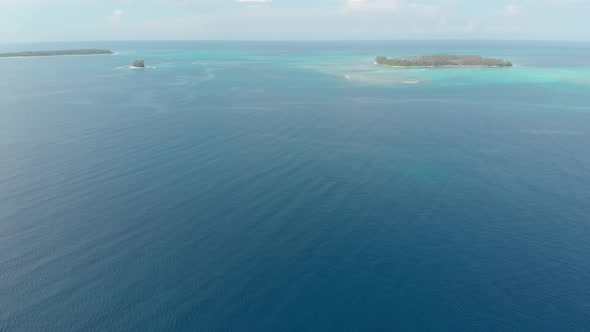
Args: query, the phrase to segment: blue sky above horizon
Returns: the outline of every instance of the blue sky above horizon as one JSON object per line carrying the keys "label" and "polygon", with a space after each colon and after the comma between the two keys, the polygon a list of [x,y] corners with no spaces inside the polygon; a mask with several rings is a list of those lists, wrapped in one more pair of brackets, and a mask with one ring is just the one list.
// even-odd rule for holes
{"label": "blue sky above horizon", "polygon": [[321,1],[305,0],[74,0],[0,0],[0,42],[74,41],[85,40],[199,40],[307,40],[410,39],[507,39],[590,40],[590,21],[586,18],[590,12],[590,0],[509,0],[505,1],[453,0],[325,0]]}

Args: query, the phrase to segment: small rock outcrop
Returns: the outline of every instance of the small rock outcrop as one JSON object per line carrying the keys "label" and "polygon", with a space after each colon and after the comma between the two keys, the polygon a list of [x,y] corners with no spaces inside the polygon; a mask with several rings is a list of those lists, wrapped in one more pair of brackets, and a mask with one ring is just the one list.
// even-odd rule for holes
{"label": "small rock outcrop", "polygon": [[139,68],[145,68],[144,60],[135,60],[132,65],[132,67]]}

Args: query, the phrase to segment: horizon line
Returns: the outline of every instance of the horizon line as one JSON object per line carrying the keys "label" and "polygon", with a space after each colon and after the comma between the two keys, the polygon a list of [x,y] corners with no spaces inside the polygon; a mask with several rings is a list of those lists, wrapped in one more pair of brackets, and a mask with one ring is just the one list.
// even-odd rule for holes
{"label": "horizon line", "polygon": [[0,41],[0,44],[31,44],[54,43],[89,43],[112,42],[435,42],[454,41],[477,42],[572,42],[589,43],[590,40],[562,39],[558,40],[554,39],[477,39],[455,38],[447,39],[285,39],[282,40],[278,39],[120,39],[110,40],[106,39],[88,40],[61,40],[39,41]]}

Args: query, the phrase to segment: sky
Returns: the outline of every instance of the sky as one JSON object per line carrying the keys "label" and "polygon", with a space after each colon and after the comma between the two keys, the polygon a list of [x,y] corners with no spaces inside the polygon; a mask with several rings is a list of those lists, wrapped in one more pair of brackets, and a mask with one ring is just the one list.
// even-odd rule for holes
{"label": "sky", "polygon": [[0,43],[51,41],[134,40],[342,40],[423,39],[491,39],[543,40],[590,40],[590,0],[424,0],[420,1],[402,0],[0,0]]}

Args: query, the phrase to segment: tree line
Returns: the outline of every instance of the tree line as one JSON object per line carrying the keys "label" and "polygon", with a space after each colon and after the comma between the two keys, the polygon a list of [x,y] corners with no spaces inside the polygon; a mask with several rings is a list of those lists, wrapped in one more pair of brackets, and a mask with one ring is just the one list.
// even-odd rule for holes
{"label": "tree line", "polygon": [[508,67],[513,66],[511,62],[502,59],[484,58],[480,56],[472,55],[456,55],[436,54],[438,55],[433,55],[410,57],[397,57],[389,58],[382,56],[377,57],[375,60],[376,64],[391,66],[414,67],[426,67],[449,66],[474,66],[497,67]]}
{"label": "tree line", "polygon": [[113,54],[113,52],[109,50],[99,49],[77,49],[73,50],[66,50],[44,51],[30,51],[18,52],[4,53],[0,53],[0,57],[23,57],[46,56],[50,56],[73,55],[88,55],[109,54]]}

